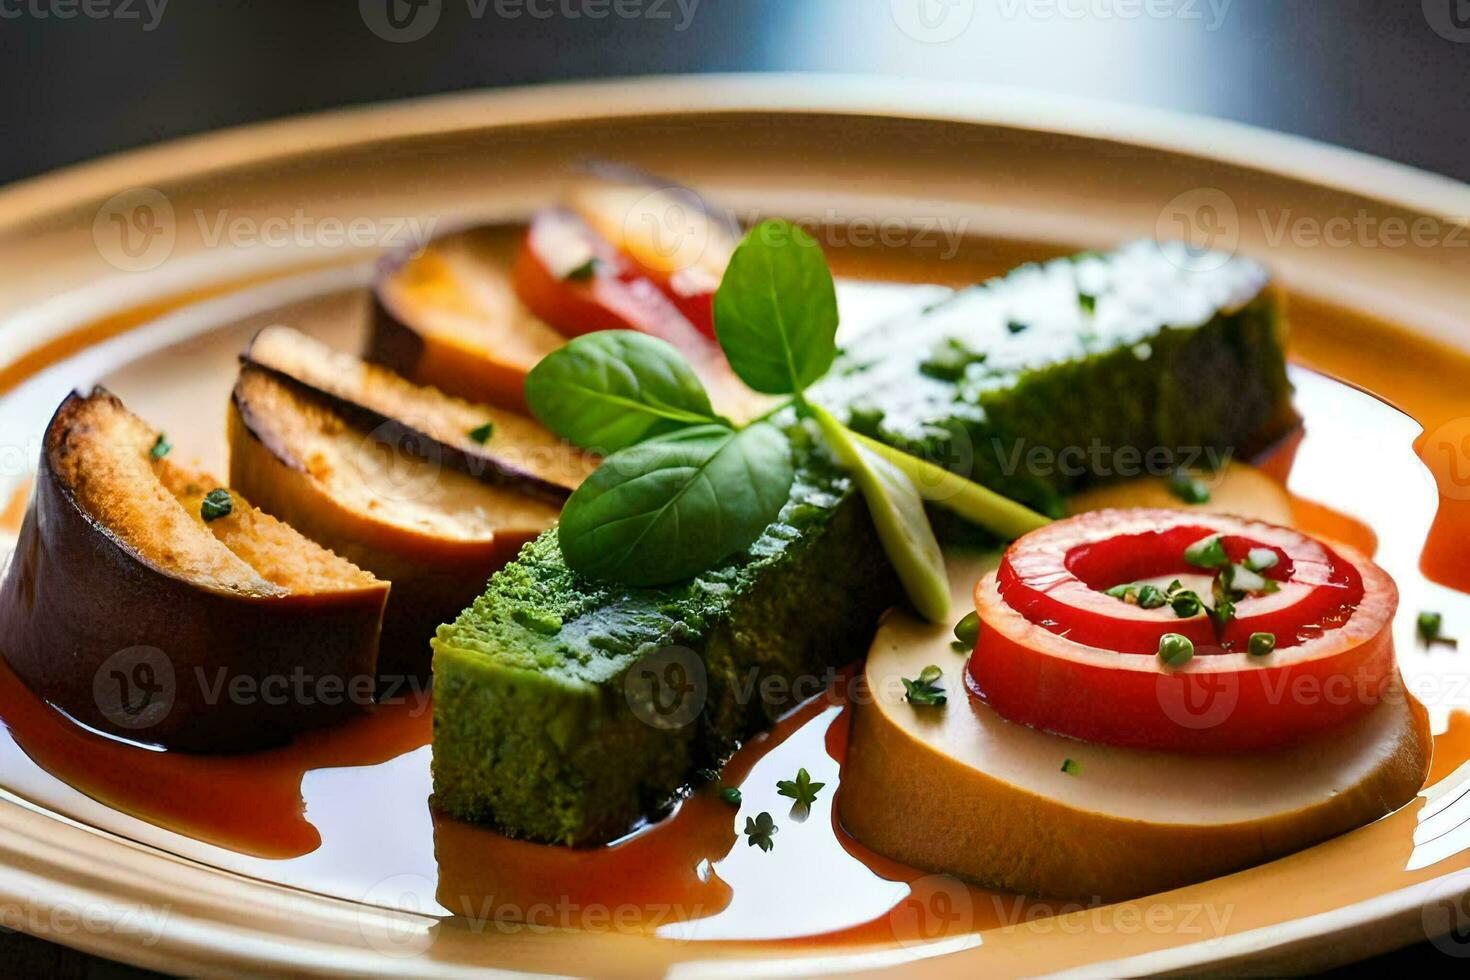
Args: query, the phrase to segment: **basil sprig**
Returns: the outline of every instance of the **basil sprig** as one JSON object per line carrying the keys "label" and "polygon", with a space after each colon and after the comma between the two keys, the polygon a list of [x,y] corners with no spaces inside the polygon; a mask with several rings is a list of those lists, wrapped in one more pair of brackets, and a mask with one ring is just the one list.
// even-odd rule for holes
{"label": "basil sprig", "polygon": [[749,233],[733,253],[713,302],[715,334],[734,372],[756,392],[799,396],[826,373],[835,359],[838,316],[834,282],[820,247],[810,235],[788,222],[773,219],[758,226]]}
{"label": "basil sprig", "polygon": [[[762,419],[742,428],[716,415],[702,383],[674,348],[645,334],[608,330],[579,337],[546,357],[528,376],[525,393],[532,412],[556,434],[584,448],[608,454],[599,468],[567,500],[558,529],[559,541],[568,566],[581,573],[641,588],[687,580],[751,545],[778,516],[795,482],[791,448],[785,432]],[[948,617],[949,589],[942,555],[924,510],[924,497],[932,496],[974,522],[1014,536],[1046,523],[1046,519],[992,492],[858,435],[806,399],[806,389],[830,369],[836,355],[837,306],[832,277],[817,242],[787,221],[768,221],[751,230],[734,253],[713,302],[715,334],[733,371],[756,392],[791,396],[786,406],[815,421],[825,443],[862,491],[883,545],[916,609],[933,622]]]}
{"label": "basil sprig", "polygon": [[718,422],[703,384],[675,348],[661,339],[631,331],[600,331],[577,337],[539,362],[525,378],[525,395],[531,411],[554,433],[579,447],[608,454],[635,444],[651,436],[683,426]]}
{"label": "basil sprig", "polygon": [[740,430],[718,425],[700,425],[651,439],[612,455],[571,495],[562,516],[558,535],[567,564],[581,573],[642,587],[662,585],[690,578],[752,543],[775,518],[788,497],[794,476],[789,443],[778,427],[761,422]]}

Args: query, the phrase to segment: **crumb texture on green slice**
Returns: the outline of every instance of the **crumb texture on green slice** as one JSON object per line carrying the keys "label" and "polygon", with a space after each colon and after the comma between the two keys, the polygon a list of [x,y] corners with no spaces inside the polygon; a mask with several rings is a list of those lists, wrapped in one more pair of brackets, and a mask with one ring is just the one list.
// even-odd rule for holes
{"label": "crumb texture on green slice", "polygon": [[1140,241],[1108,254],[1090,253],[1021,268],[994,280],[956,293],[919,316],[899,319],[857,338],[813,396],[859,430],[904,451],[925,457],[1053,516],[1062,516],[1061,498],[1089,484],[1202,461],[1190,458],[1204,449],[1244,457],[1264,448],[1296,425],[1285,366],[1285,331],[1276,294],[1263,267],[1251,260],[1190,251],[1180,244]]}
{"label": "crumb texture on green slice", "polygon": [[867,516],[842,476],[801,427],[793,427],[800,467],[790,498],[779,518],[747,552],[677,588],[634,589],[588,580],[565,567],[553,530],[528,545],[515,563],[493,577],[484,596],[435,638],[435,805],[456,817],[496,824],[514,836],[568,844],[593,844],[621,836],[643,817],[668,805],[701,767],[718,766],[746,736],[769,725],[795,702],[822,690],[834,671],[859,655],[880,614],[899,594]]}

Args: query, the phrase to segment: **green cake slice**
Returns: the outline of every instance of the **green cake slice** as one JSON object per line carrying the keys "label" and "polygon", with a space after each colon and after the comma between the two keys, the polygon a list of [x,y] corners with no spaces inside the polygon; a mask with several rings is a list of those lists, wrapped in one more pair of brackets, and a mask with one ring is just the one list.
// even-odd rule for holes
{"label": "green cake slice", "polygon": [[[434,803],[442,812],[536,841],[583,845],[612,841],[661,811],[728,757],[741,741],[824,687],[837,668],[862,656],[883,610],[902,597],[862,502],[807,426],[787,417],[799,475],[780,517],[748,551],[677,588],[636,589],[584,578],[566,568],[554,532],[544,533],[490,581],[485,594],[434,639]],[[1277,305],[1263,268],[1251,262],[1139,243],[1116,252],[1030,266],[950,298],[923,313],[900,318],[854,344],[813,396],[892,445],[939,461],[1019,498],[1056,512],[1065,492],[1117,474],[1119,451],[1248,451],[1266,445],[1294,424]],[[1030,449],[1052,454],[1097,443],[1108,452],[1053,466]]]}

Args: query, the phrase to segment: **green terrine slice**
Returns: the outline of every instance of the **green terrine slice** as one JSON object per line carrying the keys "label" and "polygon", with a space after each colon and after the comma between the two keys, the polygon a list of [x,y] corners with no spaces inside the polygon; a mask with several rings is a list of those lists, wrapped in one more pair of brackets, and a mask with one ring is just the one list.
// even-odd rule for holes
{"label": "green terrine slice", "polygon": [[[725,760],[741,741],[824,687],[837,668],[862,656],[883,610],[901,597],[862,502],[809,429],[789,418],[799,476],[781,516],[748,551],[680,587],[637,589],[586,579],[565,567],[554,530],[543,534],[489,582],[485,594],[434,639],[434,802],[439,811],[536,841],[584,845],[616,839],[663,809]],[[1276,301],[1261,267],[1249,261],[1169,250],[1146,242],[1114,252],[1028,266],[859,338],[814,395],[895,446],[944,462],[1046,509],[1057,510],[1062,493],[1116,474],[1119,451],[1251,450],[1269,443],[1293,424]],[[1080,465],[1059,455],[1070,446],[1082,447]],[[1032,447],[1066,464],[1051,466]]]}

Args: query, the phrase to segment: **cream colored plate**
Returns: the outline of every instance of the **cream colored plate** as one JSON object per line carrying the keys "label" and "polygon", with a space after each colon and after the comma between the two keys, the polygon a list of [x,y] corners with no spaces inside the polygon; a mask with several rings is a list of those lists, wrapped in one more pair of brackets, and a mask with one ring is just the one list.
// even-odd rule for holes
{"label": "cream colored plate", "polygon": [[[143,414],[193,419],[175,440],[185,451],[219,464],[219,386],[243,337],[288,306],[319,333],[352,344],[362,309],[366,262],[379,250],[464,221],[517,216],[555,197],[571,163],[591,157],[624,160],[696,186],[724,204],[832,223],[910,221],[887,260],[914,276],[962,280],[1002,266],[1021,252],[1110,244],[1136,236],[1192,234],[1266,258],[1299,297],[1325,299],[1464,347],[1466,251],[1453,248],[1454,216],[1470,214],[1470,188],[1352,153],[1225,124],[985,90],[806,77],[649,80],[533,89],[437,99],[262,125],[136,151],[0,191],[0,394],[0,479],[15,483],[34,465],[40,428],[66,388],[108,376]],[[1444,856],[1387,891],[1354,877],[1353,835],[1298,857],[1170,895],[1171,907],[1231,908],[1228,925],[1209,932],[1135,925],[1127,910],[1080,913],[929,944],[858,948],[826,943],[755,947],[601,934],[515,932],[477,935],[463,926],[267,883],[88,827],[0,791],[0,920],[94,953],[171,972],[460,973],[471,967],[564,973],[756,976],[907,966],[916,972],[1120,974],[1285,969],[1341,962],[1422,938],[1442,921],[1463,923],[1470,878],[1465,853]],[[1335,217],[1434,221],[1437,241],[1377,248],[1361,236],[1340,248],[1277,235],[1280,217],[1322,226]],[[946,243],[959,232],[997,242],[955,258]],[[159,321],[146,307],[183,292],[194,298]],[[78,914],[112,909],[112,925],[87,926]],[[1430,803],[1444,820],[1458,813],[1450,794]],[[1322,866],[1341,868],[1341,879],[1321,881]]]}

